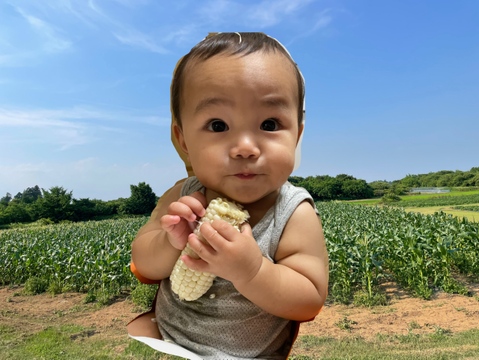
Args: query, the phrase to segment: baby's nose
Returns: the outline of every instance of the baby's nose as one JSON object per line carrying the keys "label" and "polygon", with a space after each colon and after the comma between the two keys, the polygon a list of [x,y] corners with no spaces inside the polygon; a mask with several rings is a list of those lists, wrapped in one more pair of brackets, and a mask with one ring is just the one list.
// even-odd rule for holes
{"label": "baby's nose", "polygon": [[234,158],[257,158],[260,154],[260,150],[259,145],[253,136],[245,134],[239,137],[234,145],[230,151],[230,156]]}

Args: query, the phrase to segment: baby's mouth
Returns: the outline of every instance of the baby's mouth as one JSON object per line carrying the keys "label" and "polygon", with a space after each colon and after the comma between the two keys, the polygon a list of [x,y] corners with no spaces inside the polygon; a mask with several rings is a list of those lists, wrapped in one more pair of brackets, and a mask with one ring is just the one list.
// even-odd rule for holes
{"label": "baby's mouth", "polygon": [[247,173],[239,173],[234,175],[237,176],[235,177],[242,179],[253,179],[256,175],[257,174]]}

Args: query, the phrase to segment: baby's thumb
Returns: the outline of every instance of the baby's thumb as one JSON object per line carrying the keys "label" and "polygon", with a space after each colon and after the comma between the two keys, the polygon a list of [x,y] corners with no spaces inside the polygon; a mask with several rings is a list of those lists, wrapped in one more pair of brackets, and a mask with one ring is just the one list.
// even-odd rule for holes
{"label": "baby's thumb", "polygon": [[249,223],[246,222],[242,224],[240,229],[241,233],[249,236],[253,236],[252,231],[252,229]]}

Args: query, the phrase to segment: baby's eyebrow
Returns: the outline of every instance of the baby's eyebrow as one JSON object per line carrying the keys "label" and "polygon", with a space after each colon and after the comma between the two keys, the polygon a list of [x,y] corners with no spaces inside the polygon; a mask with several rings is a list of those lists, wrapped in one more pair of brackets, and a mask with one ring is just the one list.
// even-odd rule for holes
{"label": "baby's eyebrow", "polygon": [[[223,105],[228,106],[234,106],[234,100],[224,97],[211,96],[200,100],[196,106],[194,111],[197,113],[211,106]],[[287,109],[291,106],[290,101],[286,98],[282,96],[267,96],[259,100],[263,105],[269,108],[283,109]]]}
{"label": "baby's eyebrow", "polygon": [[290,104],[290,102],[285,98],[281,96],[273,96],[269,97],[263,98],[261,102],[265,105],[269,107],[276,108],[287,109]]}
{"label": "baby's eyebrow", "polygon": [[220,97],[208,97],[203,99],[196,105],[195,109],[195,113],[197,113],[212,105],[229,105],[229,106],[233,105],[233,101],[229,99]]}

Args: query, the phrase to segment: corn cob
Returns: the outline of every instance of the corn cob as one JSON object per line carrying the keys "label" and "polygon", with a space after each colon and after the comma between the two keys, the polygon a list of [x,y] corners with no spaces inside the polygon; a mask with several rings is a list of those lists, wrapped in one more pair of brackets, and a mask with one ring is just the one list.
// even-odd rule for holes
{"label": "corn cob", "polygon": [[[205,272],[195,271],[187,267],[179,257],[172,271],[170,279],[173,292],[178,295],[181,300],[193,301],[205,294],[212,285],[215,275]],[[228,222],[240,232],[239,226],[249,218],[248,212],[243,209],[241,205],[231,202],[221,198],[216,198],[211,201],[208,206],[205,214],[200,220],[194,232],[202,242],[206,241],[200,232],[201,224],[205,222],[211,222],[216,219],[221,219]],[[188,243],[180,255],[188,255],[194,258],[199,259],[198,255],[194,252]]]}

